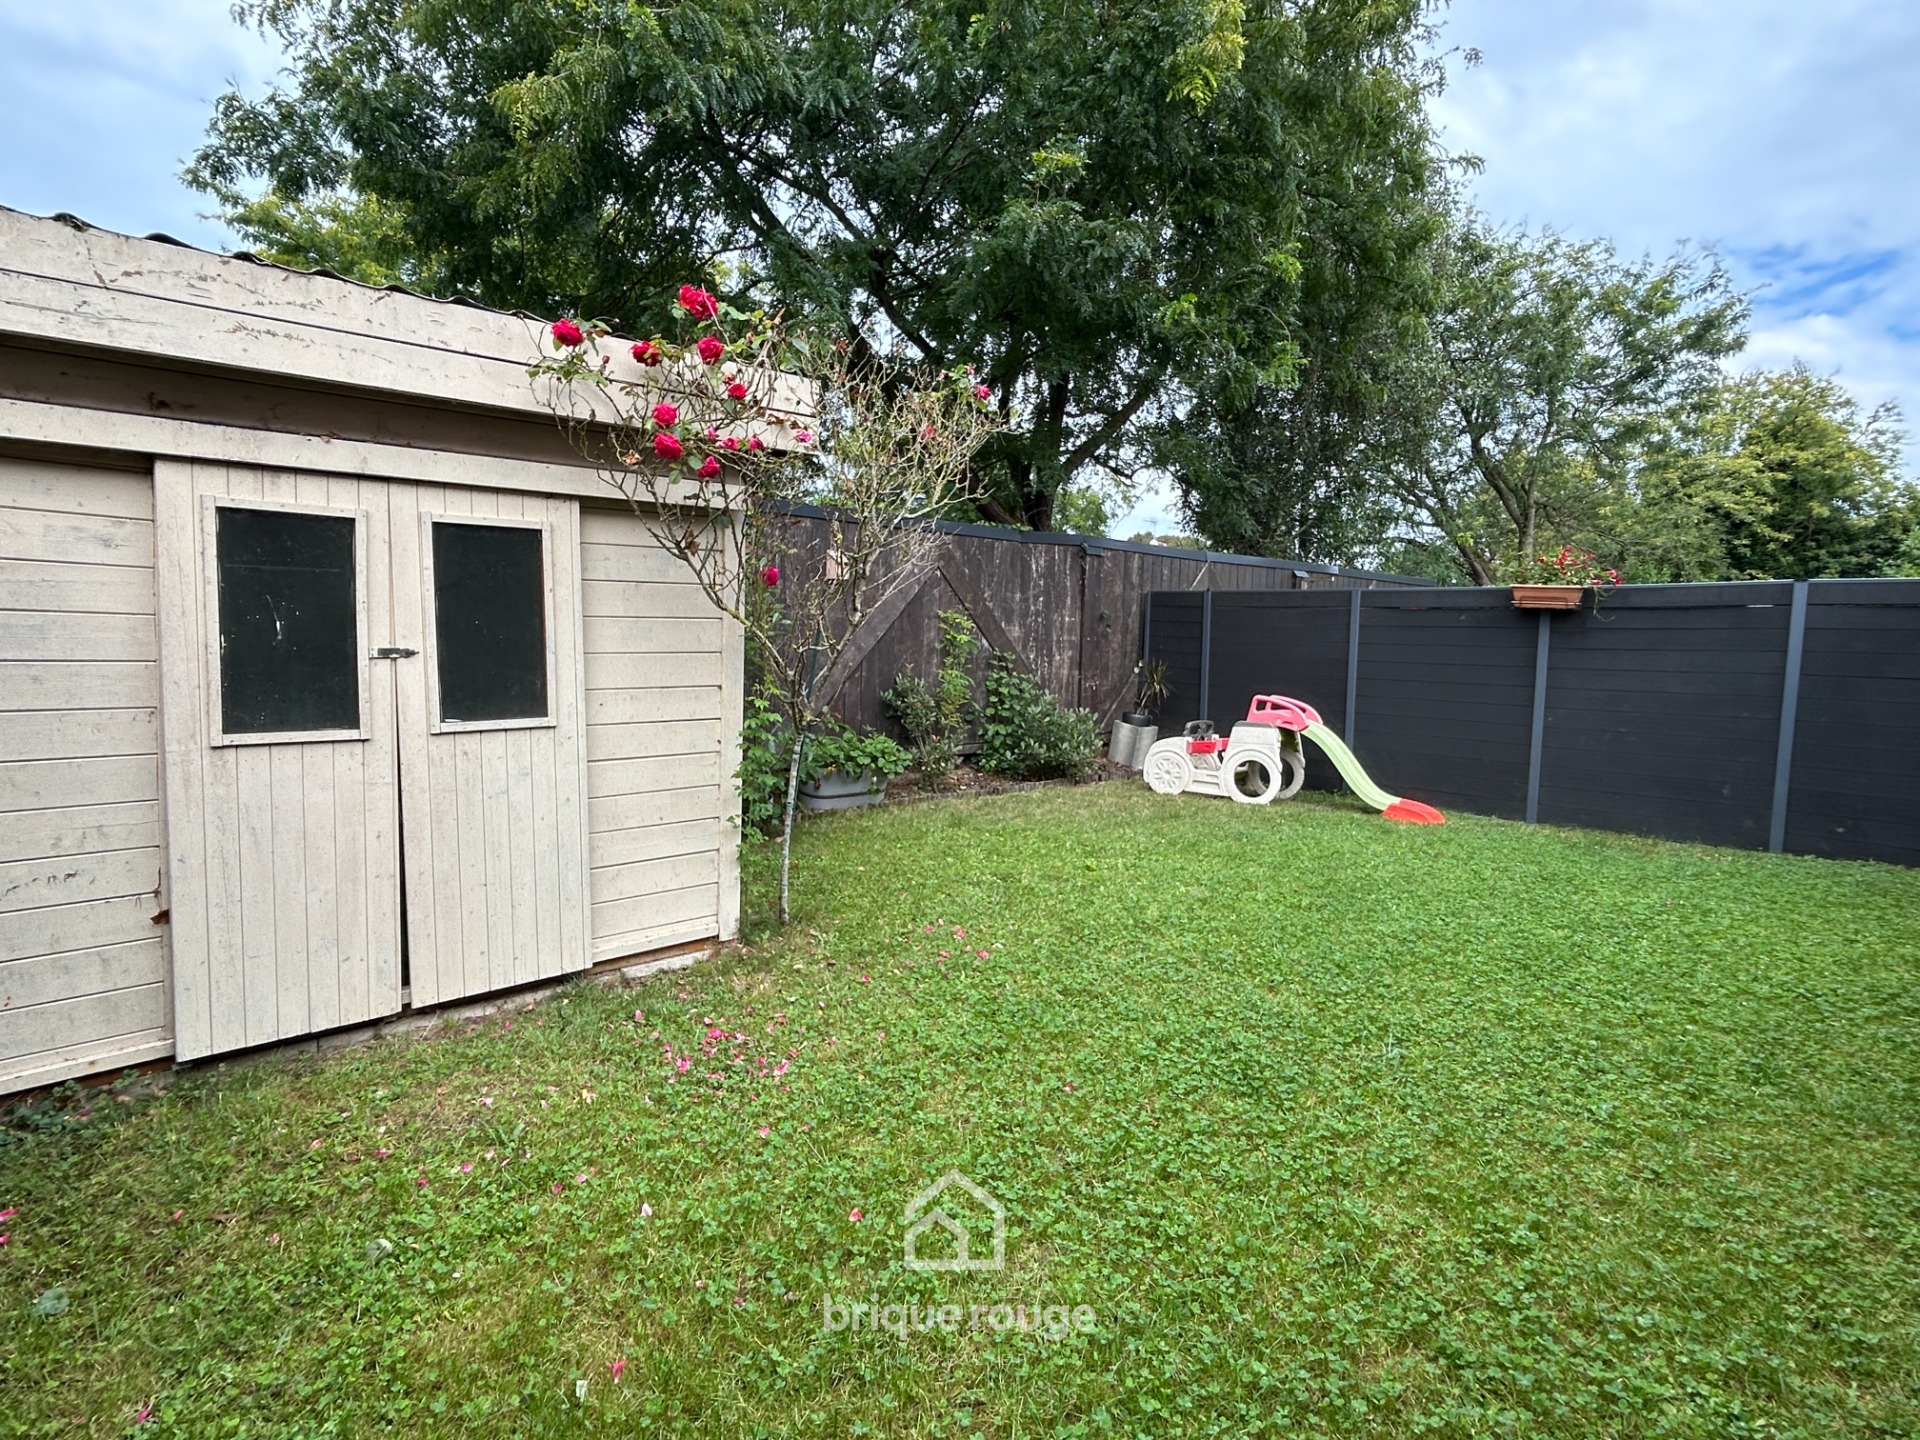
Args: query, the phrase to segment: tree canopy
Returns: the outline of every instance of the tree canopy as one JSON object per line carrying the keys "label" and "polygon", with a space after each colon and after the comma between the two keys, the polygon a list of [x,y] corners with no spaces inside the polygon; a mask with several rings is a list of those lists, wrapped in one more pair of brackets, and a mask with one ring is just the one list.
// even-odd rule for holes
{"label": "tree canopy", "polygon": [[1458,218],[1434,253],[1436,300],[1433,316],[1410,343],[1391,357],[1387,400],[1371,418],[1374,467],[1381,488],[1411,521],[1443,537],[1475,584],[1493,583],[1518,573],[1547,542],[1561,543],[1608,530],[1611,513],[1631,501],[1634,469],[1650,440],[1708,404],[1721,378],[1721,363],[1744,345],[1747,304],[1712,257],[1684,254],[1662,261],[1623,261],[1606,242],[1497,231],[1469,213]]}
{"label": "tree canopy", "polygon": [[1683,422],[1649,455],[1640,486],[1644,506],[1671,517],[1666,532],[1685,542],[1671,579],[1805,578],[1903,573],[1913,568],[1906,552],[1920,539],[1920,491],[1900,476],[1902,436],[1898,409],[1889,403],[1867,411],[1834,380],[1797,365],[1785,371],[1754,371],[1722,381],[1702,413]]}
{"label": "tree canopy", "polygon": [[986,461],[985,516],[1044,528],[1063,485],[1132,474],[1149,458],[1149,435],[1199,397],[1241,398],[1291,379],[1321,314],[1396,305],[1431,230],[1421,0],[796,0],[670,0],[645,7],[586,0],[257,0],[241,13],[284,39],[290,78],[265,97],[224,96],[189,175],[266,254],[511,307],[612,318],[646,332],[677,285],[688,278],[827,319],[852,334],[883,328],[937,367],[974,363],[1011,425]]}

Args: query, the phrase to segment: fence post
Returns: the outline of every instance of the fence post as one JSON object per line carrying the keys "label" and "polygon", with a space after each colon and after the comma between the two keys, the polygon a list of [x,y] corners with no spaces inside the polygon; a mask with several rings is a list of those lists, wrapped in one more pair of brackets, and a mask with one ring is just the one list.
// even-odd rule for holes
{"label": "fence post", "polygon": [[1550,612],[1542,610],[1538,615],[1536,654],[1525,820],[1528,824],[1537,823],[1541,783],[1550,641]]}
{"label": "fence post", "polygon": [[1357,702],[1357,670],[1360,634],[1362,590],[1357,586],[1350,591],[1345,699],[1344,742],[1350,749],[1354,746]]}
{"label": "fence post", "polygon": [[1791,767],[1802,663],[1809,582],[1799,579],[1793,585],[1779,725],[1768,847],[1771,853],[1783,851],[1791,781]]}
{"label": "fence post", "polygon": [[1202,592],[1202,617],[1200,647],[1199,719],[1209,719],[1209,699],[1213,592],[1210,588]]}

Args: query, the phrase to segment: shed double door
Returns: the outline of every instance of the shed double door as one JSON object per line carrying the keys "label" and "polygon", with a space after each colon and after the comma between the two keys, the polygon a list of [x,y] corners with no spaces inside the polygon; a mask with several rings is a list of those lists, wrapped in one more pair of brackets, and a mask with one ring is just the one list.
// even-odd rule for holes
{"label": "shed double door", "polygon": [[588,964],[577,505],[563,498],[166,461],[156,467],[155,526],[177,1055],[193,1059],[395,1014],[406,982],[419,1005],[552,977]]}

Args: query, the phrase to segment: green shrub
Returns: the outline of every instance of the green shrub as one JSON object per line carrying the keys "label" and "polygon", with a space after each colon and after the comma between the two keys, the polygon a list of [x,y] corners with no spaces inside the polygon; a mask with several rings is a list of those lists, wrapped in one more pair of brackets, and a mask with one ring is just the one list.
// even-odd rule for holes
{"label": "green shrub", "polygon": [[743,840],[752,842],[778,830],[784,808],[788,758],[787,729],[766,691],[757,687],[746,696],[741,735],[741,759],[735,775],[739,788],[741,806],[739,820]]}
{"label": "green shrub", "polygon": [[1066,708],[1019,667],[1012,657],[998,652],[991,659],[986,685],[986,702],[982,712],[980,765],[983,770],[1017,779],[1067,778],[1079,780],[1092,772],[1100,749],[1096,717],[1090,710]]}
{"label": "green shrub", "polygon": [[814,781],[831,772],[851,777],[870,772],[883,783],[903,772],[913,759],[906,749],[889,737],[878,733],[864,733],[842,724],[810,737],[804,751],[802,774],[803,780]]}
{"label": "green shrub", "polygon": [[901,673],[883,698],[911,745],[924,782],[933,782],[951,772],[957,762],[959,741],[968,719],[972,682],[966,664],[980,643],[976,632],[964,611],[943,611],[939,613],[941,665],[932,684],[909,672]]}

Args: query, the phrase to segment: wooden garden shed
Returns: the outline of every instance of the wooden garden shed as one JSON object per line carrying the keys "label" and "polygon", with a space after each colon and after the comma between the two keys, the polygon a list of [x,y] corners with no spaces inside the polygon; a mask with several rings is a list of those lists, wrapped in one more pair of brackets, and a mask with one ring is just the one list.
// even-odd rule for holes
{"label": "wooden garden shed", "polygon": [[738,897],[734,783],[741,700],[742,641],[632,511],[570,449],[526,373],[546,331],[526,318],[0,209],[0,1092],[170,1057],[193,1060],[341,1029],[736,933]]}

